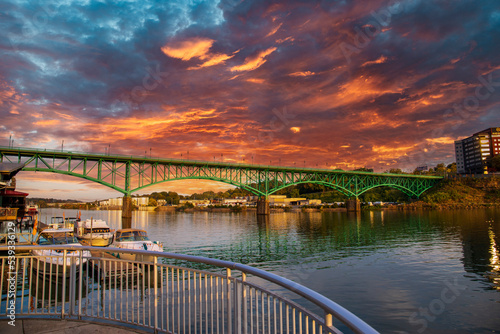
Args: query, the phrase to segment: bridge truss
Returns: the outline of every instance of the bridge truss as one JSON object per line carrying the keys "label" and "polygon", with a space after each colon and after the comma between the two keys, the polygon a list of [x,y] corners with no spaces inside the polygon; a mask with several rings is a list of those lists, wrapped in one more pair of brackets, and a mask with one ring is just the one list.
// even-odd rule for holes
{"label": "bridge truss", "polygon": [[400,190],[410,197],[417,198],[425,191],[429,189],[442,179],[441,177],[383,173],[357,172],[338,170],[259,165],[187,160],[163,159],[145,157],[114,155],[26,148],[0,147],[0,162],[25,163],[23,171],[50,172],[78,177],[101,184],[116,190],[128,196],[137,191],[150,186],[168,181],[188,179],[203,179],[228,183],[246,190],[258,196],[267,197],[279,190],[290,186],[305,183],[320,184],[339,191],[349,197],[356,198],[365,192],[376,187],[385,186]]}

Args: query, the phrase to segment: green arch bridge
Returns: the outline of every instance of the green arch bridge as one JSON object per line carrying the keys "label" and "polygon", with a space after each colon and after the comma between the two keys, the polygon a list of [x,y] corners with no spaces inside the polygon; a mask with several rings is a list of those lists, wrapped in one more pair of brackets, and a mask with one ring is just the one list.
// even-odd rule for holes
{"label": "green arch bridge", "polygon": [[168,181],[187,179],[203,179],[224,182],[244,189],[258,196],[265,198],[279,190],[289,186],[304,183],[320,184],[339,191],[351,198],[356,198],[365,192],[376,187],[387,186],[400,190],[412,198],[417,198],[425,191],[432,188],[442,177],[347,171],[339,170],[246,164],[204,161],[154,158],[146,156],[127,156],[27,148],[0,147],[0,162],[25,163],[23,171],[50,172],[78,177],[104,185],[124,194],[126,199],[134,192],[146,187]]}

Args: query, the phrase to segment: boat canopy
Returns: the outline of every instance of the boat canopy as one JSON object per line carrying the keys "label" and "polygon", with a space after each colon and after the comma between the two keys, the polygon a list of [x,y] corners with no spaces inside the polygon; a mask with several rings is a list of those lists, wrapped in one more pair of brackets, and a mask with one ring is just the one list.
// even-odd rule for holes
{"label": "boat canopy", "polygon": [[115,241],[119,242],[128,241],[147,241],[149,240],[146,232],[142,230],[137,230],[130,229],[126,230],[120,230],[116,232],[116,236]]}

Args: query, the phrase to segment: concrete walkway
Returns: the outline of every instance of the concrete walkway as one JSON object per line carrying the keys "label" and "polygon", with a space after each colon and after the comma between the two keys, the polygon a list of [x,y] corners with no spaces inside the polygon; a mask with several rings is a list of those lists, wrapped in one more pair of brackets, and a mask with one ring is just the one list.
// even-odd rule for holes
{"label": "concrete walkway", "polygon": [[118,326],[99,323],[94,323],[78,321],[36,319],[19,319],[15,321],[15,327],[8,324],[8,320],[0,320],[0,333],[5,334],[137,334],[150,333],[144,331]]}

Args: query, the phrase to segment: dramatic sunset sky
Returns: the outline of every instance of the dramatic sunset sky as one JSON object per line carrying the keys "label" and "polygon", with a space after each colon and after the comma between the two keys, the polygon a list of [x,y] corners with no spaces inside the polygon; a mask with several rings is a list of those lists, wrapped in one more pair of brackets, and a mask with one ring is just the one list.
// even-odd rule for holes
{"label": "dramatic sunset sky", "polygon": [[[60,149],[62,141],[67,150],[105,153],[109,147],[112,154],[150,155],[164,157],[195,159],[231,161],[289,165],[350,169],[367,166],[378,172],[394,168],[412,170],[419,165],[433,166],[440,162],[450,163],[455,160],[453,142],[490,126],[500,126],[500,1],[405,0],[401,1],[252,1],[248,0],[180,1],[98,1],[94,0],[36,1],[5,0],[0,3],[0,146],[8,146],[11,137],[15,146]],[[117,192],[77,179],[53,174],[21,172],[18,176],[18,188],[36,196],[65,197],[90,200],[119,196]],[[227,185],[190,182],[164,184],[144,191],[170,190],[188,193],[195,191],[227,189]]]}

